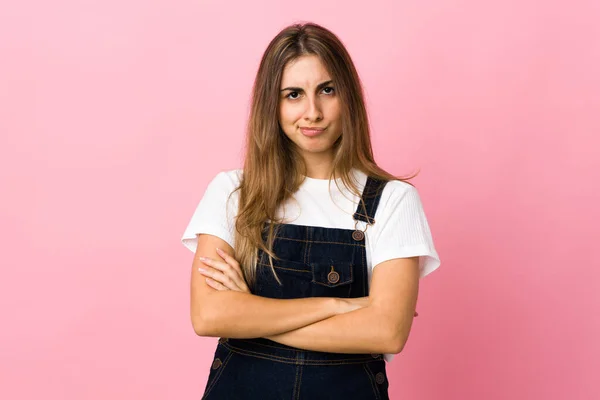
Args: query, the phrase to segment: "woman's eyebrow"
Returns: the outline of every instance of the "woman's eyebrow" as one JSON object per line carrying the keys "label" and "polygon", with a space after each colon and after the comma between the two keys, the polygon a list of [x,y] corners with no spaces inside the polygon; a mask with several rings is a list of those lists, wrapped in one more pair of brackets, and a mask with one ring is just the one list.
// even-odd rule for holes
{"label": "woman's eyebrow", "polygon": [[[319,90],[333,83],[333,80],[328,80],[317,85],[317,90]],[[283,89],[280,90],[283,91],[289,90],[296,91],[302,91],[305,89],[298,87],[287,87]]]}

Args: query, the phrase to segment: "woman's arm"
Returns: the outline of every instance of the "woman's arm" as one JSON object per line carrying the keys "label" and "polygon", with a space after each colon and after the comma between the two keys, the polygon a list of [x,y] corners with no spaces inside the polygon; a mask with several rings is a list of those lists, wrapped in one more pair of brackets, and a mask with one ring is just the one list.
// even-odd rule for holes
{"label": "woman's arm", "polygon": [[412,324],[417,299],[419,278],[418,257],[389,260],[378,265],[374,270],[370,293],[370,304],[363,308],[327,319],[286,333],[268,336],[272,341],[307,350],[341,353],[397,353],[401,352],[408,338]]}
{"label": "woman's arm", "polygon": [[198,268],[207,266],[198,258],[202,256],[217,260],[222,258],[216,252],[217,247],[223,250],[229,255],[233,254],[233,250],[229,244],[216,236],[201,234],[198,238],[198,245],[192,265],[191,284],[191,319],[194,330],[199,336],[209,336],[235,338],[249,338],[270,336],[294,330],[351,310],[359,308],[340,299],[327,298],[274,299],[257,296],[244,292],[231,290],[221,291],[213,289],[206,283],[205,276],[198,272]]}
{"label": "woman's arm", "polygon": [[306,350],[340,353],[398,353],[400,349],[400,342],[386,322],[385,315],[378,314],[378,309],[369,306],[341,315],[335,316],[292,331],[276,335],[267,336],[269,340]]}

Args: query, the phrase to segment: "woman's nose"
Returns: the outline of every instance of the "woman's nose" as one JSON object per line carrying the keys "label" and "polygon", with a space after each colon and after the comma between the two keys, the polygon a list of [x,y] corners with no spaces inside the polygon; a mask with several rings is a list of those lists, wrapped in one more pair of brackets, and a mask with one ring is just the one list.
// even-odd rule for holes
{"label": "woman's nose", "polygon": [[321,107],[318,100],[316,99],[310,99],[309,97],[307,108],[305,112],[305,119],[310,120],[319,120],[323,118]]}

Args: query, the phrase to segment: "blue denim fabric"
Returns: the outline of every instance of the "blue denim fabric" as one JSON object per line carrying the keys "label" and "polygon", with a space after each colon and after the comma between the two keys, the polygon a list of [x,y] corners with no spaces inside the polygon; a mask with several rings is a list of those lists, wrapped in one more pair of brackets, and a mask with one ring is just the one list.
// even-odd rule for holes
{"label": "blue denim fabric", "polygon": [[[203,399],[246,400],[308,399],[315,400],[388,399],[388,383],[385,361],[382,354],[344,354],[303,350],[278,343],[264,338],[248,339],[234,339],[220,338],[215,353]],[[285,224],[276,224],[277,232],[273,250],[280,259],[272,261],[282,285],[277,282],[269,265],[268,259],[263,252],[259,252],[256,283],[251,289],[252,293],[259,296],[282,299],[313,297],[333,297],[350,298],[367,296],[369,292],[367,261],[364,234],[356,230]],[[387,182],[369,177],[361,195],[365,205],[359,204],[353,219],[375,224],[374,216],[384,187]]]}

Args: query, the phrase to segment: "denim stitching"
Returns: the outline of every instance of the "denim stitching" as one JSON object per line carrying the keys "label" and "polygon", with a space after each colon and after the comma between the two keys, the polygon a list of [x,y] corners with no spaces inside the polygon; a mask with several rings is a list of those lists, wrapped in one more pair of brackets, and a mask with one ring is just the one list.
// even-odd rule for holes
{"label": "denim stitching", "polygon": [[[229,348],[233,352],[239,354],[260,358],[268,360],[290,364],[298,365],[298,361],[297,358],[292,358],[261,353],[232,346],[228,343],[224,343],[223,345]],[[372,357],[370,355],[363,358],[351,359],[329,360],[303,360],[300,365],[338,365],[359,364],[372,361]]]}
{"label": "denim stitching", "polygon": [[[376,212],[378,204],[380,200],[383,189],[387,183],[387,181],[368,177],[368,178],[362,193],[361,199],[352,219],[364,221],[371,225],[375,223],[374,214]],[[361,205],[363,209],[366,214],[362,214]]]}
{"label": "denim stitching", "polygon": [[313,283],[314,283],[326,288],[334,288],[347,285],[351,285],[353,281],[352,280],[352,279],[333,285],[329,284],[326,284],[322,282],[317,281],[314,279],[310,282]]}
{"label": "denim stitching", "polygon": [[309,242],[307,246],[308,248],[307,252],[307,256],[306,263],[309,264],[312,258],[311,259],[311,254],[313,239],[314,235],[314,231],[311,227],[310,231]]}
{"label": "denim stitching", "polygon": [[300,362],[299,363],[300,356],[299,358],[300,354],[298,351],[296,358],[296,371],[294,383],[294,388],[292,393],[292,397],[294,398],[298,398],[299,392],[299,380],[298,378],[300,370],[301,372],[302,366]]}
{"label": "denim stitching", "polygon": [[[366,246],[364,244],[350,243],[335,242],[327,241],[321,241],[311,240],[310,243],[314,243],[335,244],[351,246],[355,246],[364,247]],[[280,240],[284,240],[295,241],[301,242],[308,243],[306,240],[291,238],[289,238],[281,237]],[[354,230],[350,231],[354,233]]]}
{"label": "denim stitching", "polygon": [[378,389],[373,375],[369,368],[367,363],[366,362],[363,366],[371,383],[371,386],[376,400],[379,400],[380,398],[379,390]]}
{"label": "denim stitching", "polygon": [[[327,283],[316,280],[315,269],[315,265],[325,265],[325,263],[311,263],[312,275],[313,279],[312,279],[311,283],[315,283],[328,288],[333,288],[345,285],[350,284],[354,281],[353,276],[353,272],[354,266],[353,264],[343,263],[344,264],[348,264],[349,276],[346,280],[338,282],[339,283],[333,284]],[[338,265],[342,263],[337,263]]]}
{"label": "denim stitching", "polygon": [[[369,221],[374,218],[373,210],[376,209],[377,204],[378,202],[377,200],[379,196],[379,193],[377,193],[375,197],[372,201],[370,205],[371,205],[368,217]],[[379,189],[376,190],[379,191]]]}
{"label": "denim stitching", "polygon": [[217,382],[222,375],[225,368],[229,361],[232,357],[234,353],[230,351],[230,352],[226,357],[224,361],[217,372],[216,373],[212,382],[208,388],[206,390],[202,398],[203,399],[205,399],[215,386]]}
{"label": "denim stitching", "polygon": [[377,208],[379,202],[384,188],[387,183],[387,181],[381,181],[377,189],[377,193],[373,201],[371,209],[371,219],[373,219],[373,223],[375,223],[374,216],[376,212]]}
{"label": "denim stitching", "polygon": [[363,297],[369,295],[368,276],[368,272],[365,267],[366,254],[366,250],[362,250],[360,255],[363,277]]}
{"label": "denim stitching", "polygon": [[[367,199],[369,197],[367,194],[372,186],[374,180],[369,176],[368,176],[358,205],[353,217],[356,221],[356,219],[369,223],[370,221],[368,214],[367,208],[369,203]],[[363,209],[367,215],[360,213]],[[362,218],[366,217],[366,221]],[[361,206],[363,207],[361,211]]]}
{"label": "denim stitching", "polygon": [[306,231],[306,236],[307,243],[304,247],[304,263],[307,264],[307,259],[309,259],[309,254],[311,235],[310,236],[311,230],[307,226]]}
{"label": "denim stitching", "polygon": [[292,393],[292,398],[294,398],[296,397],[296,393],[298,381],[298,374],[300,366],[296,363],[294,385]]}
{"label": "denim stitching", "polygon": [[279,269],[290,271],[298,272],[309,273],[312,271],[306,270],[300,270],[289,268],[282,267],[276,266],[274,266],[274,268]]}
{"label": "denim stitching", "polygon": [[[287,269],[289,270],[301,272],[305,272],[310,270],[310,265],[308,264],[295,262],[287,260],[274,260],[274,267],[277,268]],[[306,269],[302,269],[285,267],[279,266],[282,265],[287,265],[287,263],[294,264],[298,264],[302,265],[306,267]],[[270,267],[270,265],[261,262],[257,262],[256,264],[261,266]],[[280,263],[280,265],[276,264]]]}
{"label": "denim stitching", "polygon": [[304,365],[300,365],[298,368],[299,370],[298,387],[297,393],[296,400],[299,400],[300,398],[300,392],[302,380],[303,366]]}

